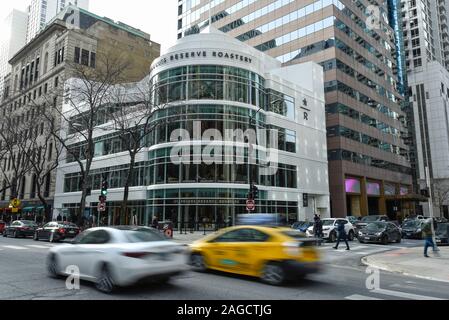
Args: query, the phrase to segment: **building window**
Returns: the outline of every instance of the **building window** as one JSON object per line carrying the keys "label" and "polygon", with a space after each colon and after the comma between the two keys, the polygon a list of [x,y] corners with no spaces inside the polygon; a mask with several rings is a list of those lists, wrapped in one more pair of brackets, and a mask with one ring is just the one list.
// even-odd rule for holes
{"label": "building window", "polygon": [[89,66],[89,51],[82,49],[81,62],[81,64],[85,66]]}
{"label": "building window", "polygon": [[80,63],[80,58],[81,52],[80,54],[80,49],[79,47],[75,47],[74,62],[78,64]]}
{"label": "building window", "polygon": [[96,68],[96,54],[95,52],[91,52],[90,55],[90,67],[95,68]]}

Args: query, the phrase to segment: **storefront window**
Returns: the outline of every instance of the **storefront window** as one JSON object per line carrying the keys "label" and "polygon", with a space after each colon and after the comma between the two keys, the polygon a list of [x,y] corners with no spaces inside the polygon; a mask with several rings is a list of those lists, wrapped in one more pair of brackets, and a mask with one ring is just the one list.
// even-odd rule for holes
{"label": "storefront window", "polygon": [[356,193],[360,194],[361,192],[361,187],[360,180],[355,178],[346,178],[345,183],[345,187],[346,193]]}

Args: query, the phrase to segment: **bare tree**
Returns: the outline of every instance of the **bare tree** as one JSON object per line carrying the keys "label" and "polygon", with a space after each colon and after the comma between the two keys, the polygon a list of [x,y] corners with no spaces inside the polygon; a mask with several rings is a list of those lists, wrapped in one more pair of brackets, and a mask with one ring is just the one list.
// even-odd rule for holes
{"label": "bare tree", "polygon": [[110,125],[104,127],[105,130],[116,132],[121,141],[122,149],[127,151],[129,156],[129,163],[128,168],[123,186],[124,188],[123,199],[121,205],[121,212],[122,216],[127,217],[129,213],[128,208],[129,189],[135,176],[136,157],[143,148],[148,146],[148,136],[160,125],[164,125],[166,120],[158,120],[153,117],[154,114],[165,107],[166,103],[159,103],[155,104],[154,101],[160,101],[161,99],[155,100],[155,97],[160,97],[160,92],[153,89],[149,83],[144,80],[138,84],[124,85],[116,86],[113,91],[113,111],[110,115],[112,121]]}
{"label": "bare tree", "polygon": [[4,112],[0,120],[0,139],[1,143],[0,154],[0,170],[3,182],[2,188],[1,192],[10,189],[10,199],[19,198],[19,191],[23,190],[25,186],[25,178],[32,169],[28,160],[27,155],[32,153],[33,147],[27,140],[33,139],[35,134],[34,127],[29,126],[29,113],[25,119],[25,114],[20,114],[9,109],[8,112]]}
{"label": "bare tree", "polygon": [[436,206],[441,210],[444,204],[449,202],[449,183],[444,179],[433,179],[432,182],[432,189],[434,201],[435,206]]}
{"label": "bare tree", "polygon": [[[48,96],[53,96],[53,111],[45,114],[50,134],[54,137],[65,152],[65,156],[78,164],[81,176],[80,181],[81,197],[79,211],[77,217],[78,223],[81,224],[86,205],[86,200],[90,184],[90,178],[91,168],[95,153],[94,134],[98,127],[109,121],[111,90],[119,83],[125,83],[124,74],[130,63],[117,53],[98,53],[95,68],[73,63],[67,63],[66,79],[62,79],[66,87],[54,90],[53,94]],[[83,142],[84,148],[78,148],[73,147],[74,141]],[[57,107],[58,98],[63,104],[62,108]]]}

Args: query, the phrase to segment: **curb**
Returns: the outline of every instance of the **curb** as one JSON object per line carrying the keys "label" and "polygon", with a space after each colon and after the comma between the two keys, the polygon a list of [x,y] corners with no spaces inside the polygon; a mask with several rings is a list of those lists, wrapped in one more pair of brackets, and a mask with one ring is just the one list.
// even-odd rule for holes
{"label": "curb", "polygon": [[447,280],[431,277],[418,275],[398,270],[392,270],[385,266],[372,263],[371,263],[366,260],[370,257],[369,256],[361,258],[361,262],[366,266],[376,268],[380,270],[385,271],[392,273],[400,274],[406,276],[433,281],[443,282],[445,283],[449,283],[449,280]]}

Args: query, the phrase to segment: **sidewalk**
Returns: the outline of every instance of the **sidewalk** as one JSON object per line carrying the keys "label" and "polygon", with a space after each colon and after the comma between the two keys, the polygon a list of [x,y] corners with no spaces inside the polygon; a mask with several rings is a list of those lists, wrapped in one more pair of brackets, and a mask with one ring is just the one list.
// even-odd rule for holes
{"label": "sidewalk", "polygon": [[[190,233],[188,230],[187,234],[182,234],[178,231],[175,231],[173,236],[173,240],[176,242],[184,244],[189,244],[197,240],[201,239],[205,237],[204,232],[198,232]],[[206,236],[211,234],[215,232],[206,232]]]}
{"label": "sidewalk", "polygon": [[418,247],[414,248],[406,248],[398,250],[381,253],[366,257],[361,260],[366,265],[386,271],[400,273],[409,276],[413,276],[427,279],[448,282],[449,284],[449,247],[439,247],[439,257],[434,255],[431,248],[429,248],[429,254],[430,258],[425,258],[423,255],[423,247]]}

